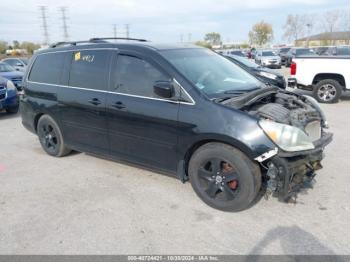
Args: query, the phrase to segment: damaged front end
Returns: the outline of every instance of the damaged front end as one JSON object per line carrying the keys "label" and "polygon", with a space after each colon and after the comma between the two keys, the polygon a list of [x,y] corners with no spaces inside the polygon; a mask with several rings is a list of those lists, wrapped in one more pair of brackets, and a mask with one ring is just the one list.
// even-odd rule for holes
{"label": "damaged front end", "polygon": [[324,131],[328,126],[325,116],[315,100],[309,96],[304,96],[270,87],[246,94],[240,97],[222,102],[227,105],[246,112],[251,115],[257,117],[260,126],[264,132],[276,145],[275,149],[265,153],[254,160],[260,162],[263,171],[267,194],[277,195],[280,200],[287,201],[295,196],[300,189],[306,186],[310,186],[316,171],[322,168],[321,161],[324,156],[324,149],[332,140],[332,134]]}

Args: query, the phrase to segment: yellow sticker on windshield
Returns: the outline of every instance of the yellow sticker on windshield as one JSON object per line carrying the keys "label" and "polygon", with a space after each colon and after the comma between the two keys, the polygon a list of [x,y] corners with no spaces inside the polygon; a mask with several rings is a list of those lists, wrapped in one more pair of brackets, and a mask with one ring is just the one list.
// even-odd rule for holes
{"label": "yellow sticker on windshield", "polygon": [[78,53],[75,53],[75,61],[76,61],[80,60],[81,56],[80,52],[76,52]]}

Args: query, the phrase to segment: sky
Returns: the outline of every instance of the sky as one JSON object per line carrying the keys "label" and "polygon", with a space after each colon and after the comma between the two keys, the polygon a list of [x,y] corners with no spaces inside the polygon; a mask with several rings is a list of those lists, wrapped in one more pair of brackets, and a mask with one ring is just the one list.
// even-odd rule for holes
{"label": "sky", "polygon": [[262,20],[272,24],[274,31],[274,44],[286,42],[282,39],[284,25],[288,14],[320,14],[332,10],[350,10],[350,0],[344,0],[215,0],[174,0],[170,1],[164,0],[62,0],[58,1],[46,0],[18,0],[14,1],[0,1],[0,8],[1,12],[0,19],[0,39],[10,42],[14,40],[23,41],[44,42],[41,15],[38,6],[47,6],[47,22],[50,42],[63,41],[63,35],[61,14],[59,8],[63,6],[67,8],[67,20],[69,40],[82,40],[94,37],[113,36],[113,25],[116,24],[117,30],[117,36],[125,37],[125,23],[130,25],[130,37],[144,38],[155,42],[179,42],[182,34],[183,41],[190,41],[202,40],[206,32],[216,32],[220,33],[224,42],[242,42],[248,40],[248,32],[255,23]]}

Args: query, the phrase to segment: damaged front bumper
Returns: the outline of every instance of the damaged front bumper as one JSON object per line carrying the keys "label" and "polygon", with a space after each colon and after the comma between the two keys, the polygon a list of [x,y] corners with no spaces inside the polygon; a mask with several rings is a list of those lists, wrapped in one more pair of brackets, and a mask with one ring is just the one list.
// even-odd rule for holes
{"label": "damaged front bumper", "polygon": [[324,148],[332,141],[333,135],[332,133],[323,133],[321,138],[314,142],[315,149],[302,151],[294,152],[290,152],[280,151],[270,158],[263,161],[262,165],[266,170],[264,176],[266,184],[266,193],[276,196],[282,201],[287,201],[296,195],[299,191],[313,180],[316,171],[322,168],[321,161],[324,157]]}

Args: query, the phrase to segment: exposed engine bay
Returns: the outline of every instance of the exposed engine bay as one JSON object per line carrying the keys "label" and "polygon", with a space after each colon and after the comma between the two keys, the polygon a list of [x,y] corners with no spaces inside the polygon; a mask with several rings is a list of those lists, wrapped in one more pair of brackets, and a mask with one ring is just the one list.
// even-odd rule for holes
{"label": "exposed engine bay", "polygon": [[222,104],[244,111],[253,116],[255,116],[259,119],[267,120],[299,128],[314,142],[315,149],[310,151],[302,152],[297,151],[292,153],[280,151],[276,156],[272,157],[261,163],[261,167],[266,188],[266,193],[276,195],[281,199],[285,201],[297,196],[298,191],[310,184],[315,175],[315,171],[323,167],[320,163],[323,157],[323,147],[332,140],[332,134],[324,133],[323,128],[327,128],[327,122],[323,113],[316,101],[313,98],[296,94],[273,87],[267,87],[223,101]]}
{"label": "exposed engine bay", "polygon": [[307,126],[314,121],[313,127],[319,126],[319,130],[327,125],[325,117],[317,103],[313,98],[305,96],[301,96],[290,92],[277,90],[279,89],[272,87],[259,90],[253,94],[248,93],[247,95],[241,97],[237,97],[237,99],[232,99],[222,102],[225,104],[249,113],[249,114],[257,116],[260,118],[271,120],[280,123],[291,125],[299,128],[306,132],[308,135],[312,135]]}

